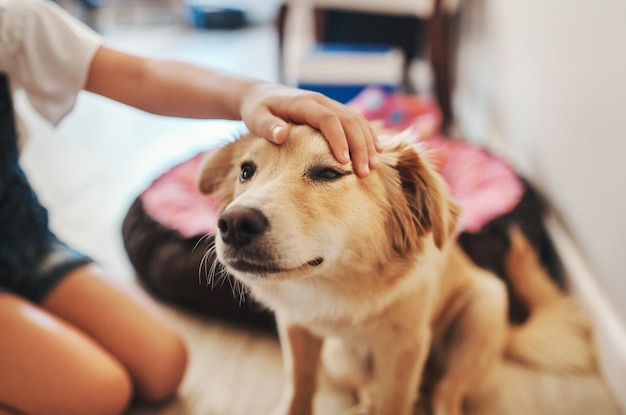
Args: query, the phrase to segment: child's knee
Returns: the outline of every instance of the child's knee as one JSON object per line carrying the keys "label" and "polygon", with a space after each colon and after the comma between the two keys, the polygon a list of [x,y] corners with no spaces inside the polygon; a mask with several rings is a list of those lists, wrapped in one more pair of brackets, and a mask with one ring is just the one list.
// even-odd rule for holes
{"label": "child's knee", "polygon": [[153,403],[158,403],[166,400],[174,396],[182,381],[186,369],[188,357],[186,347],[183,341],[179,335],[173,332],[164,333],[159,344],[155,344],[150,353],[151,361],[143,374],[137,382],[137,394],[139,398],[145,401]]}
{"label": "child's knee", "polygon": [[67,413],[102,415],[118,415],[123,413],[127,410],[133,395],[133,386],[131,378],[128,372],[120,365],[115,364],[107,367],[100,367],[90,375],[80,388],[80,392],[77,390],[72,390],[74,397],[72,400],[71,411]]}

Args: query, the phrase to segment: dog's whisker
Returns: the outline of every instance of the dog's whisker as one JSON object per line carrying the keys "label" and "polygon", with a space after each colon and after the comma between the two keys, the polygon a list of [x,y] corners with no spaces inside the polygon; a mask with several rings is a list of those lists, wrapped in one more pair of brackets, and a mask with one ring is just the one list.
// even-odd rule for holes
{"label": "dog's whisker", "polygon": [[208,253],[206,251],[205,253],[201,259],[198,270],[198,284],[201,285],[202,283],[202,272],[206,265],[206,262]]}
{"label": "dog's whisker", "polygon": [[219,275],[218,275],[222,270],[218,269],[218,262],[216,258],[215,251],[215,247],[214,245],[209,248],[207,252],[208,255],[213,258],[210,262],[210,266],[207,270],[207,285],[211,285],[212,288],[214,288],[215,282]]}
{"label": "dog's whisker", "polygon": [[[199,283],[202,283],[202,272],[206,280],[206,285],[211,287],[211,289],[222,289],[225,283],[229,283],[233,297],[238,298],[240,306],[246,301],[247,287],[232,277],[228,271],[223,267],[221,265],[217,259],[215,244],[211,244],[203,255],[200,262],[199,269]],[[207,235],[201,239],[207,239],[205,238],[211,235]],[[199,246],[197,242],[196,247]]]}
{"label": "dog's whisker", "polygon": [[[199,284],[202,284],[203,275],[206,282],[206,286],[210,286],[213,290],[218,283],[229,277],[228,272],[220,266],[219,262],[216,255],[216,248],[214,243],[210,242],[210,243],[202,257],[199,266]],[[196,245],[194,249],[199,245],[200,241],[205,240],[212,235],[204,235]]]}
{"label": "dog's whisker", "polygon": [[245,286],[245,285],[238,281],[235,281],[235,286],[238,287],[239,295],[239,305],[242,305],[246,300],[246,296],[249,291],[249,288]]}
{"label": "dog's whisker", "polygon": [[200,244],[201,243],[207,239],[211,237],[211,234],[205,234],[198,240],[192,249],[192,252],[196,251],[195,250]]}
{"label": "dog's whisker", "polygon": [[[205,270],[205,278],[208,272],[207,267],[208,259],[215,251],[214,245],[209,242],[209,246],[203,255],[200,262],[198,270],[198,281],[199,285],[202,284],[202,271]],[[193,253],[198,246],[199,246],[201,242],[206,241],[211,235],[208,234],[204,235],[197,241],[192,250]]]}
{"label": "dog's whisker", "polygon": [[202,283],[200,272],[204,269],[204,276],[206,280],[207,287],[211,282],[214,273],[213,269],[215,261],[210,261],[210,258],[214,256],[214,248],[210,247],[203,256],[200,264],[199,275],[199,283]]}

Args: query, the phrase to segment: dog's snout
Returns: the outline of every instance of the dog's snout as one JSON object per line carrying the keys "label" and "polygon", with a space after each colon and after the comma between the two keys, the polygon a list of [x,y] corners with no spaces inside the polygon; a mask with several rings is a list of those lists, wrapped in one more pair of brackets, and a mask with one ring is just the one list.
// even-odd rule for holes
{"label": "dog's snout", "polygon": [[229,209],[221,215],[218,221],[218,226],[222,240],[227,244],[231,245],[237,248],[241,248],[247,245],[253,240],[267,229],[269,223],[267,218],[259,209],[244,207],[238,207]]}

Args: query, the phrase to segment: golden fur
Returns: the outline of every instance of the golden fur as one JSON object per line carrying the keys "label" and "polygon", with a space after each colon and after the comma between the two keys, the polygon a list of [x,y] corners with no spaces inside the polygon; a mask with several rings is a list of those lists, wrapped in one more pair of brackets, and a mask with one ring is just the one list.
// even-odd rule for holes
{"label": "golden fur", "polygon": [[[232,275],[249,288],[252,295],[276,313],[284,359],[285,388],[275,414],[310,415],[319,363],[322,359],[327,373],[335,382],[354,389],[359,399],[351,414],[405,415],[412,414],[420,389],[427,390],[432,414],[461,415],[464,407],[494,414],[517,413],[505,404],[490,409],[487,401],[496,402],[502,378],[515,385],[504,361],[517,361],[520,367],[575,373],[594,371],[595,363],[585,320],[570,312],[576,308],[540,273],[538,263],[521,235],[513,233],[514,245],[511,268],[518,277],[513,282],[534,311],[527,325],[513,329],[507,321],[507,294],[503,283],[490,273],[475,266],[455,243],[455,230],[459,211],[441,177],[430,166],[426,151],[404,141],[402,136],[380,137],[384,147],[379,168],[366,178],[358,178],[349,165],[341,165],[334,159],[323,136],[306,126],[295,126],[287,142],[279,147],[261,138],[245,136],[211,154],[204,164],[198,183],[203,193],[220,193],[224,207],[216,237],[217,256]],[[551,320],[552,340],[544,337]],[[539,413],[558,413],[549,409]],[[528,272],[536,276],[527,280]]]}

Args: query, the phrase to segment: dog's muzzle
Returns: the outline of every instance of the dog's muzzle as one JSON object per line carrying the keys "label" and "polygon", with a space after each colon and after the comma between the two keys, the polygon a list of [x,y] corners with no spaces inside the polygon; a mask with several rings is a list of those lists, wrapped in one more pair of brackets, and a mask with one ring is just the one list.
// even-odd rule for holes
{"label": "dog's muzzle", "polygon": [[255,242],[259,240],[270,226],[268,218],[258,209],[246,207],[232,207],[223,213],[218,220],[218,228],[221,239],[228,248],[224,260],[231,269],[243,272],[257,274],[269,274],[295,270],[307,267],[317,267],[325,261],[320,256],[297,266],[285,268],[274,261],[272,255],[268,255],[258,243],[255,247]]}

